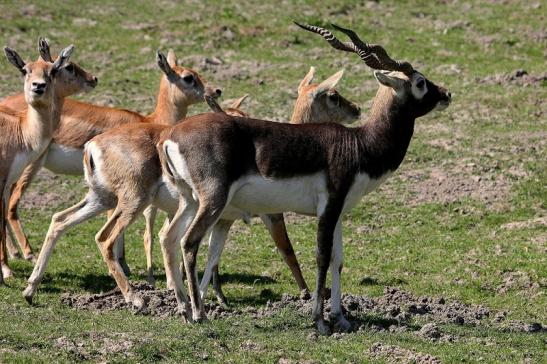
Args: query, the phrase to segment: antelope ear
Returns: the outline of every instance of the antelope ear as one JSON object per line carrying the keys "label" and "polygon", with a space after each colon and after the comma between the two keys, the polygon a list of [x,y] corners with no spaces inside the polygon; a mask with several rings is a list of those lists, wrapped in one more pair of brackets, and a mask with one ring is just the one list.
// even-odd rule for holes
{"label": "antelope ear", "polygon": [[158,50],[156,56],[157,63],[159,67],[165,74],[170,80],[175,74],[174,70],[173,70],[164,54]]}
{"label": "antelope ear", "polygon": [[178,61],[174,51],[171,48],[168,52],[167,56],[167,60],[170,66],[173,67],[178,66]]}
{"label": "antelope ear", "polygon": [[231,104],[230,108],[239,109],[244,100],[250,95],[248,94],[246,94],[240,98],[236,100]]}
{"label": "antelope ear", "polygon": [[374,71],[374,75],[379,83],[383,85],[391,88],[395,90],[396,92],[402,89],[404,85],[404,80],[401,79],[397,77],[391,76],[383,72],[379,71]]}
{"label": "antelope ear", "polygon": [[344,73],[344,70],[342,69],[319,84],[314,93],[314,97],[321,94],[335,87],[342,77]]}
{"label": "antelope ear", "polygon": [[57,58],[54,63],[53,68],[56,71],[68,65],[69,60],[74,50],[74,46],[73,45],[69,45],[69,46],[62,50],[58,57]]}
{"label": "antelope ear", "polygon": [[310,85],[314,77],[315,73],[315,67],[311,66],[308,73],[306,75],[302,80],[299,85],[298,88],[298,94],[301,94],[303,86],[304,87]]}
{"label": "antelope ear", "polygon": [[45,38],[39,37],[38,44],[38,48],[40,56],[44,61],[53,63],[54,62],[51,55],[50,50],[50,46],[48,40]]}
{"label": "antelope ear", "polygon": [[24,71],[25,63],[16,51],[8,47],[5,47],[4,50],[6,56],[9,62],[17,68],[24,76],[26,73],[25,69]]}

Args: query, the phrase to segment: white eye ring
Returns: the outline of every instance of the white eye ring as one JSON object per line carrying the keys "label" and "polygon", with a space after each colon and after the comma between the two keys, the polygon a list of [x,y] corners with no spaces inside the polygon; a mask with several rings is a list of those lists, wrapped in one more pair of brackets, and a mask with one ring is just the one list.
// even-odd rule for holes
{"label": "white eye ring", "polygon": [[425,82],[424,79],[420,79],[417,83],[416,86],[420,89],[421,89],[425,86]]}

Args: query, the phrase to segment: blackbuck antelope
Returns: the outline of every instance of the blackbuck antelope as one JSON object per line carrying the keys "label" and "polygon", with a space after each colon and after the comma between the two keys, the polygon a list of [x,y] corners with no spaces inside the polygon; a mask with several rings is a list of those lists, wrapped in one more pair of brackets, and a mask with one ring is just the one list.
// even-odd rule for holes
{"label": "blackbuck antelope", "polygon": [[[4,48],[7,59],[19,70],[24,77],[24,100],[27,106],[24,111],[19,112],[3,106],[0,107],[0,252],[0,284],[4,278],[13,275],[8,265],[6,246],[7,230],[7,206],[12,185],[18,180],[26,167],[41,157],[51,140],[52,136],[58,125],[64,98],[75,93],[92,89],[96,84],[96,79],[85,71],[75,75],[70,69],[69,59],[74,49],[72,45],[63,50],[54,62],[49,62],[41,57],[35,62],[25,63],[17,52],[8,47]],[[40,48],[44,41],[39,39]]]}
{"label": "blackbuck antelope", "polygon": [[[333,122],[343,124],[354,122],[359,119],[361,110],[359,106],[341,96],[335,88],[343,75],[342,69],[320,83],[312,83],[315,73],[315,68],[311,66],[309,71],[298,86],[298,93],[290,123],[297,124]],[[213,288],[221,303],[226,304],[226,300],[220,285],[218,269],[219,260],[224,248],[230,227],[235,222],[224,217],[226,213],[212,230],[209,239],[208,259],[200,285],[200,294],[203,300],[206,294],[209,282],[213,279]],[[273,214],[269,215],[261,214],[260,217],[268,229],[278,248],[290,269],[301,291],[301,297],[309,297],[309,291],[302,274],[287,232],[283,214]],[[214,111],[223,111],[214,105],[209,104]],[[225,113],[231,114],[228,108]]]}
{"label": "blackbuck antelope", "polygon": [[[30,303],[44,272],[47,258],[61,234],[67,229],[88,219],[109,208],[115,208],[113,215],[97,235],[96,240],[111,272],[127,301],[139,307],[143,304],[141,298],[134,294],[119,264],[113,260],[113,246],[116,239],[134,219],[137,214],[150,206],[165,210],[171,219],[179,206],[178,193],[171,185],[162,179],[161,169],[155,147],[161,134],[168,127],[151,125],[138,127],[134,125],[128,125],[105,132],[94,138],[87,144],[84,156],[85,174],[90,189],[85,199],[76,205],[54,216],[39,259],[24,295]],[[186,310],[187,300],[182,284],[182,279],[177,263],[175,245],[167,247],[161,244],[169,284],[174,290],[181,310]],[[300,288],[308,290],[284,226],[282,224],[283,232],[269,230],[291,270]],[[340,119],[355,119],[359,114],[358,108],[340,96],[340,101],[332,106],[338,108],[343,105],[340,113],[351,113]],[[340,79],[341,73],[319,84],[321,91],[317,96],[332,89]],[[245,97],[241,97],[225,111],[236,116],[247,116],[239,108]],[[250,219],[250,214],[232,216],[227,215],[224,225],[228,230],[236,218]],[[214,288],[220,301],[226,303],[218,282]],[[160,234],[160,242],[166,240],[163,228]],[[269,227],[273,226],[265,215],[263,219]],[[221,110],[214,102],[211,107],[217,111]],[[46,260],[41,261],[43,254]],[[311,94],[306,97],[315,98]]]}
{"label": "blackbuck antelope", "polygon": [[317,279],[312,316],[320,333],[327,334],[331,331],[324,319],[324,289],[329,263],[332,275],[331,312],[336,330],[347,331],[351,325],[342,314],[340,278],[343,258],[342,249],[342,216],[397,169],[404,157],[413,133],[415,119],[433,110],[446,108],[451,101],[450,92],[426,79],[407,62],[393,61],[381,46],[364,43],[353,31],[336,27],[350,37],[351,42],[342,43],[325,29],[309,26],[301,27],[320,34],[336,49],[357,53],[368,66],[379,71],[374,73],[380,85],[367,121],[361,127],[349,128],[333,123],[295,125],[231,116],[219,113],[197,115],[163,133],[158,149],[164,173],[175,180],[181,203],[165,234],[173,241],[164,243],[168,246],[184,232],[181,242],[191,301],[192,319],[198,321],[205,318],[198,282],[196,261],[199,245],[206,232],[214,227],[221,217],[229,211],[239,211],[243,213],[268,214],[292,211],[300,214],[315,215],[318,219],[317,244]]}
{"label": "blackbuck antelope", "polygon": [[[147,164],[157,159],[154,134],[174,124],[186,115],[187,106],[203,101],[205,94],[217,97],[221,94],[220,89],[214,89],[208,86],[206,81],[196,71],[177,65],[176,55],[170,51],[167,58],[158,51],[157,64],[164,74],[161,79],[155,111],[147,117],[126,110],[100,107],[71,100],[63,114],[67,134],[71,133],[69,126],[73,125],[79,132],[72,132],[73,144],[68,143],[67,136],[58,134],[59,139],[54,140],[54,146],[50,148],[50,154],[57,142],[59,154],[72,147],[72,154],[60,155],[57,159],[65,158],[66,163],[73,158],[77,158],[78,153],[84,154],[83,149],[96,151],[97,143],[88,141],[98,134],[107,133],[101,140],[105,140],[105,154],[117,156],[107,162],[114,174],[114,184],[131,184],[138,191],[142,191],[149,187],[137,183],[133,176],[143,174],[147,178],[153,178],[146,169]],[[30,301],[44,273],[50,256],[57,240],[66,229],[116,206],[116,196],[106,190],[94,194],[92,189],[83,200],[75,206],[53,216],[51,225],[29,281],[29,285],[23,295]],[[148,243],[152,240],[145,239],[145,246],[147,261],[148,279],[153,281],[151,247]],[[92,170],[102,162],[97,155],[89,161],[93,166]],[[97,186],[98,181],[102,181],[103,175],[94,175],[92,185]],[[87,169],[82,163],[73,161],[74,171],[79,168]],[[117,210],[110,214],[108,222],[117,218]],[[133,144],[127,146],[122,143],[123,138],[128,138]],[[89,183],[92,173],[88,168],[86,178]],[[122,170],[129,170],[128,174],[124,176]],[[145,147],[152,142],[152,148]],[[152,220],[148,220],[147,225],[151,224]],[[128,199],[134,198],[128,195]]]}
{"label": "blackbuck antelope", "polygon": [[[64,104],[59,127],[49,147],[42,157],[27,168],[13,190],[8,209],[8,220],[26,259],[33,259],[32,249],[23,230],[17,213],[18,205],[25,191],[38,171],[43,166],[55,173],[76,175],[83,174],[82,160],[84,145],[95,136],[115,127],[127,124],[150,124],[173,125],[178,121],[185,117],[189,106],[203,101],[203,95],[207,92],[219,96],[222,90],[209,87],[206,81],[195,71],[178,65],[176,55],[170,50],[165,65],[159,66],[163,72],[160,83],[155,110],[148,117],[123,109],[104,107],[69,99]],[[147,229],[144,241],[149,282],[153,283],[152,266],[151,231],[155,216],[155,210],[147,210],[145,216]],[[0,104],[19,110],[26,108],[23,95],[15,95],[2,100]],[[41,44],[41,57],[51,58],[48,44],[45,42]],[[125,271],[130,271],[123,258],[123,244],[118,255]],[[76,74],[80,68],[72,63],[72,70]]]}

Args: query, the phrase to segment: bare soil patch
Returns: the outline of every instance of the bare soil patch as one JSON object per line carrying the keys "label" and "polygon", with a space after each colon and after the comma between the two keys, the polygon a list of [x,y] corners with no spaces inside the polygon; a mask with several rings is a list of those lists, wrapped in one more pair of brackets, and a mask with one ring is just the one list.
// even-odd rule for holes
{"label": "bare soil patch", "polygon": [[89,360],[103,358],[108,355],[117,354],[123,354],[127,358],[131,358],[135,355],[130,351],[135,345],[135,341],[129,338],[127,334],[123,333],[114,333],[106,335],[101,333],[93,332],[83,334],[82,340],[74,340],[64,336],[53,339],[53,346],[60,350],[68,352],[76,356],[81,360]]}
{"label": "bare soil patch", "polygon": [[437,357],[419,352],[414,352],[410,350],[392,345],[387,345],[380,343],[374,343],[367,353],[372,357],[378,359],[383,359],[390,363],[405,363],[428,364],[439,364],[442,362]]}
{"label": "bare soil patch", "polygon": [[491,75],[484,78],[478,78],[477,82],[481,84],[500,85],[515,84],[513,85],[526,86],[524,87],[539,85],[543,82],[547,81],[547,73],[540,74],[534,75],[529,74],[526,70],[522,69],[518,69],[508,73],[506,73]]}
{"label": "bare soil patch", "polygon": [[[415,331],[416,335],[434,341],[457,341],[456,337],[443,333],[437,325],[446,323],[475,326],[494,326],[505,330],[531,332],[547,330],[541,323],[526,323],[518,321],[505,321],[507,312],[498,313],[480,305],[468,305],[460,302],[439,297],[415,296],[408,292],[386,286],[382,297],[370,297],[347,294],[343,296],[342,302],[343,308],[352,324],[353,331],[373,330],[378,331]],[[103,294],[82,294],[66,293],[62,295],[61,302],[73,308],[99,312],[126,309],[132,310],[135,314],[152,316],[162,318],[180,316],[174,295],[171,291],[156,289],[145,283],[133,283],[134,290],[139,293],[146,303],[146,307],[138,311],[126,304],[120,292],[116,290]],[[280,300],[270,301],[263,307],[226,308],[209,301],[204,304],[209,319],[220,319],[242,315],[248,315],[254,318],[270,317],[285,309],[295,310],[306,316],[311,316],[313,300],[285,294]],[[418,328],[410,324],[410,320],[415,318],[426,324]],[[325,308],[326,316],[330,313],[330,300],[326,300]]]}

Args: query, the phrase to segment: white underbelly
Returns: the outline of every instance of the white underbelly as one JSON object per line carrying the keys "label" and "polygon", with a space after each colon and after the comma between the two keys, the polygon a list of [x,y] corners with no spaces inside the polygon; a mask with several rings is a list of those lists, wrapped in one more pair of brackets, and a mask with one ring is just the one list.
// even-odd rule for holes
{"label": "white underbelly", "polygon": [[153,202],[153,205],[167,213],[169,215],[174,215],[178,209],[179,201],[179,194],[176,188],[170,183],[166,181],[159,182],[160,183]]}
{"label": "white underbelly", "polygon": [[[170,215],[174,215],[179,207],[179,200],[180,196],[178,190],[170,183],[166,180],[162,180],[159,185],[153,201],[153,205],[163,211]],[[234,220],[242,219],[248,222],[250,219],[250,213],[243,211],[232,206],[227,206],[223,212],[221,219]]]}
{"label": "white underbelly", "polygon": [[308,215],[316,215],[320,197],[327,193],[325,177],[323,173],[318,173],[308,176],[302,176],[291,178],[275,179],[267,178],[257,175],[247,176],[234,183],[232,187],[232,197],[230,201],[230,206],[255,214],[266,214],[286,212],[293,212]]}
{"label": "white underbelly", "polygon": [[51,143],[49,147],[44,167],[57,174],[76,175],[83,175],[83,149],[67,147],[57,144]]}

